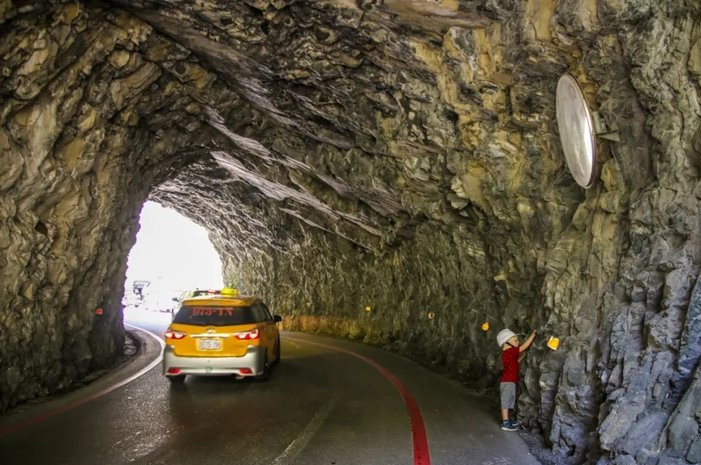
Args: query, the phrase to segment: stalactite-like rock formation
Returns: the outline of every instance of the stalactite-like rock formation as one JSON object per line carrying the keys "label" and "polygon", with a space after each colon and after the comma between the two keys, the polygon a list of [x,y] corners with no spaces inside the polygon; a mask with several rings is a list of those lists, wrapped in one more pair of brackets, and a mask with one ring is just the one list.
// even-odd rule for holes
{"label": "stalactite-like rock formation", "polygon": [[[500,0],[263,0],[44,2],[0,0],[0,352],[0,410],[66,386],[93,368],[106,365],[119,350],[123,334],[120,304],[126,256],[133,242],[141,203],[150,196],[205,225],[224,260],[228,280],[243,290],[263,295],[292,329],[320,331],[381,345],[446,368],[461,379],[484,387],[496,377],[495,329],[538,330],[540,336],[526,363],[520,410],[529,427],[540,430],[553,450],[573,463],[626,464],[639,463],[680,464],[701,462],[701,284],[700,172],[701,10],[693,0],[642,1]],[[555,122],[554,93],[558,78],[566,71],[578,78],[592,107],[619,136],[620,142],[599,141],[599,174],[591,190],[580,189],[566,170]],[[543,343],[550,335],[561,338],[560,350],[551,351]],[[488,320],[493,330],[479,329]]]}

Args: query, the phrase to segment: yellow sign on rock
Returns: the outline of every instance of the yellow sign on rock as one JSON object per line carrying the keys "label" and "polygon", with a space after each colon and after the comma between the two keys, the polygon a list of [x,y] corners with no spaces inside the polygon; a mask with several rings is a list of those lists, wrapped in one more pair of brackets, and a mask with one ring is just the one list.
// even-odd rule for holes
{"label": "yellow sign on rock", "polygon": [[560,342],[558,337],[550,336],[547,342],[547,346],[551,349],[553,350],[557,350]]}

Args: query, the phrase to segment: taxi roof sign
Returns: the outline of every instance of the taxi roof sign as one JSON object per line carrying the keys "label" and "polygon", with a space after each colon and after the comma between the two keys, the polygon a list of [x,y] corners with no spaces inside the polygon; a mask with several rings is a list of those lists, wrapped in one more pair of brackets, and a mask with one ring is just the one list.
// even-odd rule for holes
{"label": "taxi roof sign", "polygon": [[229,296],[233,296],[235,297],[239,295],[238,291],[236,288],[226,287],[221,289],[220,294],[223,295]]}

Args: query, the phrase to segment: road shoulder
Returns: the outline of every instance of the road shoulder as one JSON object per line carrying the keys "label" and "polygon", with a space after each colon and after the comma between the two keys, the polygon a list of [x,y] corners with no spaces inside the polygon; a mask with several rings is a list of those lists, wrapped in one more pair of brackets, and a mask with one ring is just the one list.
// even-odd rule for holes
{"label": "road shoulder", "polygon": [[138,350],[134,355],[118,363],[111,369],[107,369],[104,374],[95,379],[91,379],[91,374],[79,382],[78,387],[68,392],[34,400],[16,407],[0,415],[0,436],[22,429],[26,426],[38,423],[57,414],[64,412],[97,398],[124,385],[155,367],[162,357],[162,344],[157,336],[152,333],[129,325],[126,330],[138,343]]}

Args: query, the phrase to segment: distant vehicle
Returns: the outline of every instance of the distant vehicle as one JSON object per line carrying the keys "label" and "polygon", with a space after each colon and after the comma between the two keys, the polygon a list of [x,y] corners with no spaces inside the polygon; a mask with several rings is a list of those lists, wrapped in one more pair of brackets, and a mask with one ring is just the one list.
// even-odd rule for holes
{"label": "distant vehicle", "polygon": [[143,304],[143,300],[137,297],[136,295],[132,294],[125,294],[122,300],[122,304],[124,308],[132,307],[137,308],[138,308]]}
{"label": "distant vehicle", "polygon": [[171,324],[165,332],[165,348],[163,366],[163,373],[172,382],[182,382],[187,375],[234,375],[238,379],[246,377],[255,377],[259,379],[267,379],[272,365],[280,360],[280,336],[276,323],[283,320],[279,315],[272,315],[264,303],[258,297],[240,297],[222,289],[215,294],[208,294],[184,299]]}
{"label": "distant vehicle", "polygon": [[225,288],[220,290],[218,289],[198,289],[186,291],[183,291],[178,298],[173,299],[180,302],[188,298],[210,295],[215,295],[223,293],[228,296],[234,297],[238,295],[238,291],[234,288]]}
{"label": "distant vehicle", "polygon": [[151,282],[146,280],[135,280],[132,284],[132,290],[133,294],[137,295],[142,301],[145,296],[145,289],[150,286]]}

